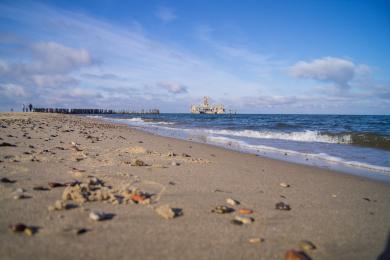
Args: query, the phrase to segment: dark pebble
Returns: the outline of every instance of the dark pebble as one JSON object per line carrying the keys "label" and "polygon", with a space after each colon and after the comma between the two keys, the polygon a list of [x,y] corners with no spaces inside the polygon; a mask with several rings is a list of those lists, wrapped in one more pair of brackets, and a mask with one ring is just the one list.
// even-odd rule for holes
{"label": "dark pebble", "polygon": [[16,147],[16,145],[5,142],[1,142],[3,143],[0,143],[0,147]]}
{"label": "dark pebble", "polygon": [[61,183],[53,182],[49,182],[48,185],[50,188],[64,187],[65,185]]}
{"label": "dark pebble", "polygon": [[8,179],[9,178],[4,177],[3,176],[0,180],[2,183],[15,183],[16,181]]}
{"label": "dark pebble", "polygon": [[235,219],[234,219],[230,221],[232,224],[240,226],[243,225],[243,222],[239,221]]}
{"label": "dark pebble", "polygon": [[275,209],[288,211],[291,210],[291,207],[287,204],[283,202],[278,202],[280,203],[276,203],[275,208]]}
{"label": "dark pebble", "polygon": [[20,223],[16,224],[13,224],[9,225],[9,229],[13,231],[14,232],[22,232],[28,227],[24,224]]}
{"label": "dark pebble", "polygon": [[40,191],[48,191],[49,189],[45,187],[41,186],[40,186],[33,187],[33,190]]}

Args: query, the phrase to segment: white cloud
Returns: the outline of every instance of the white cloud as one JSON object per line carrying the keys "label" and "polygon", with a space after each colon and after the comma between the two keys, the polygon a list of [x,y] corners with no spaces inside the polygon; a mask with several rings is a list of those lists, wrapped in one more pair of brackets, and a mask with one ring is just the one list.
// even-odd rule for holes
{"label": "white cloud", "polygon": [[87,66],[92,64],[92,59],[88,51],[84,49],[77,49],[68,47],[55,42],[41,42],[32,45],[31,48],[35,63],[31,65],[36,67],[39,71],[43,71],[46,73],[64,73],[72,71],[82,67]]}
{"label": "white cloud", "polygon": [[73,84],[74,85],[78,84],[77,80],[71,77],[64,75],[57,74],[55,75],[43,75],[37,74],[31,76],[32,82],[38,87],[62,87],[64,86]]}
{"label": "white cloud", "polygon": [[77,80],[68,75],[69,74],[82,68],[83,67],[91,65],[92,61],[90,54],[85,49],[75,49],[53,42],[41,42],[39,43],[29,45],[26,49],[31,56],[30,60],[24,61],[20,60],[12,63],[4,61],[0,61],[0,76],[1,76],[10,83],[14,83],[26,85],[33,85],[39,87],[60,87],[72,84],[77,84]]}
{"label": "white cloud", "polygon": [[10,98],[22,98],[27,96],[27,95],[23,87],[23,86],[18,85],[14,84],[0,84],[0,96],[4,96]]}
{"label": "white cloud", "polygon": [[188,91],[186,86],[175,83],[165,82],[161,82],[157,84],[169,92],[174,94],[178,94],[187,93]]}
{"label": "white cloud", "polygon": [[171,8],[165,7],[161,7],[159,8],[158,8],[155,14],[157,17],[158,18],[164,22],[170,22],[176,19],[177,17],[175,13],[175,10]]}
{"label": "white cloud", "polygon": [[357,65],[351,61],[339,58],[331,57],[324,57],[326,58],[317,59],[310,62],[300,61],[294,65],[290,69],[290,74],[295,77],[299,78],[312,79],[335,84],[337,87],[342,89],[349,88],[351,81],[364,74],[368,74],[369,70],[368,66],[364,65]]}

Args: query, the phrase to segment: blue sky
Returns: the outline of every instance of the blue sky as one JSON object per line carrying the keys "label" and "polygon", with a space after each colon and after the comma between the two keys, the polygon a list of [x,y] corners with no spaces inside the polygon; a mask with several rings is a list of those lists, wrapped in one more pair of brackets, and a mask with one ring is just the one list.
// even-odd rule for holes
{"label": "blue sky", "polygon": [[351,114],[390,114],[390,3],[385,1],[186,1],[0,1],[0,110],[21,109],[21,103],[32,103],[37,106],[64,107],[90,107],[139,110],[159,107],[162,112],[188,112],[190,104],[199,103],[204,95],[209,95],[214,103],[223,103],[227,108],[243,113],[310,113]]}

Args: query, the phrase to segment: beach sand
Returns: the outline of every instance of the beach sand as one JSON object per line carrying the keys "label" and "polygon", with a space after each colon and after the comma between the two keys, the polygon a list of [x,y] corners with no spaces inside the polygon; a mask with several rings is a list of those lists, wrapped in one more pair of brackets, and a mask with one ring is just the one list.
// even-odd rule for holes
{"label": "beach sand", "polygon": [[[299,243],[303,240],[311,241],[317,249],[305,251],[312,259],[375,259],[389,248],[388,241],[390,226],[390,184],[309,166],[300,165],[227,150],[203,144],[152,135],[121,125],[116,125],[88,118],[64,115],[33,113],[1,113],[0,118],[0,178],[0,259],[230,259],[284,259],[286,251],[291,249],[300,250]],[[67,201],[74,206],[70,209],[48,210],[57,200],[62,200],[64,191],[73,185],[75,180],[84,183],[90,183],[90,193],[103,190],[109,193],[108,198],[96,195],[96,201]],[[134,192],[135,187],[152,195],[148,201],[143,198],[139,204],[131,203],[124,194],[130,189]],[[231,222],[242,208],[253,209],[253,214],[246,215],[254,220],[251,224],[236,225]],[[172,219],[164,219],[154,209],[167,204],[173,208],[182,210],[181,214]],[[23,223],[34,228],[31,236],[10,231],[9,224]],[[106,212],[110,218],[102,221],[95,221],[89,218],[91,211]],[[221,204],[233,208],[234,212],[223,214],[212,213],[212,209]],[[275,204],[280,202],[288,203],[292,209],[287,211],[275,209]],[[68,187],[49,188],[48,182],[66,183]],[[231,206],[225,202],[229,197],[239,201],[241,205]],[[134,166],[136,159],[143,161],[148,166]],[[100,186],[96,178],[105,183]],[[280,182],[291,186],[282,187]],[[27,198],[20,198],[22,193]]]}

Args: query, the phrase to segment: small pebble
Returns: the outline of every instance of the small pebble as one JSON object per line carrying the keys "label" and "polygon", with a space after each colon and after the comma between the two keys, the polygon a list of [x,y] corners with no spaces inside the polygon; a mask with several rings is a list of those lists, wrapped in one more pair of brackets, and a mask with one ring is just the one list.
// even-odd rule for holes
{"label": "small pebble", "polygon": [[29,197],[25,195],[22,193],[18,194],[17,194],[13,196],[13,199],[17,200],[29,198]]}
{"label": "small pebble", "polygon": [[234,211],[234,209],[226,206],[221,205],[223,206],[217,206],[213,209],[211,211],[212,213],[216,213],[221,214],[230,213]]}
{"label": "small pebble", "polygon": [[65,185],[61,183],[53,182],[49,182],[48,185],[50,188],[64,187]]}
{"label": "small pebble", "polygon": [[239,214],[245,215],[249,214],[253,214],[253,210],[244,208],[243,209],[239,209]]}
{"label": "small pebble", "polygon": [[156,208],[155,210],[157,214],[166,219],[172,219],[178,216],[178,215],[170,206],[166,204],[167,205],[163,205]]}
{"label": "small pebble", "polygon": [[235,219],[234,219],[230,221],[233,225],[238,225],[239,226],[243,225],[243,222],[239,221]]}
{"label": "small pebble", "polygon": [[300,249],[306,252],[313,250],[317,249],[316,248],[316,247],[312,242],[307,240],[304,240],[300,242],[298,246],[299,246]]}
{"label": "small pebble", "polygon": [[280,182],[280,186],[284,188],[286,188],[290,187],[290,185],[286,183],[282,182],[281,184]]}
{"label": "small pebble", "polygon": [[19,224],[13,224],[9,225],[10,230],[14,232],[23,232],[26,228],[27,226],[26,225],[22,223],[17,223]]}
{"label": "small pebble", "polygon": [[41,186],[37,186],[33,187],[33,190],[40,191],[48,191],[49,189],[45,187]]}
{"label": "small pebble", "polygon": [[89,231],[85,228],[81,228],[76,230],[76,234],[79,235],[87,233]]}
{"label": "small pebble", "polygon": [[251,224],[254,220],[253,218],[242,216],[236,216],[235,219],[237,221],[239,221],[243,223],[244,224]]}
{"label": "small pebble", "polygon": [[179,163],[175,161],[174,161],[170,164],[173,166],[180,166],[180,163]]}
{"label": "small pebble", "polygon": [[259,244],[264,242],[266,240],[262,238],[251,238],[247,241],[250,243],[255,244]]}
{"label": "small pebble", "polygon": [[240,202],[231,198],[228,198],[226,201],[226,203],[232,206],[235,206],[240,204]]}
{"label": "small pebble", "polygon": [[137,159],[135,161],[134,159],[131,163],[131,166],[148,166],[144,161]]}
{"label": "small pebble", "polygon": [[30,227],[26,227],[24,231],[24,232],[27,236],[31,236],[35,233],[34,232],[33,228]]}
{"label": "small pebble", "polygon": [[0,179],[0,182],[5,183],[15,183],[16,181],[8,179],[9,178],[3,177]]}
{"label": "small pebble", "polygon": [[275,209],[288,211],[291,210],[291,207],[287,204],[283,202],[278,202],[280,203],[276,203],[275,208]]}
{"label": "small pebble", "polygon": [[89,218],[95,221],[99,221],[104,220],[108,217],[107,216],[104,212],[100,212],[92,211],[91,213],[90,211]]}

